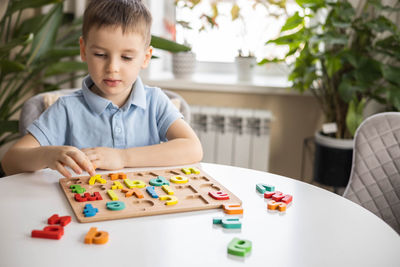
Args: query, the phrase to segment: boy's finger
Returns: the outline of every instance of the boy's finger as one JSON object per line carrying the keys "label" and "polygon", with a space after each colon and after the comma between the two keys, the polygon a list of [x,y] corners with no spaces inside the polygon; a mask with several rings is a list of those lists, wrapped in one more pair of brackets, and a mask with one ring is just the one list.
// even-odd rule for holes
{"label": "boy's finger", "polygon": [[69,171],[65,168],[61,162],[56,162],[55,165],[55,169],[61,174],[65,177],[67,178],[71,178],[72,177]]}
{"label": "boy's finger", "polygon": [[62,163],[64,166],[68,166],[69,167],[77,174],[81,174],[82,172],[82,170],[80,166],[78,166],[78,164],[70,157],[66,157]]}
{"label": "boy's finger", "polygon": [[93,153],[93,149],[91,148],[85,148],[80,150],[87,155]]}
{"label": "boy's finger", "polygon": [[77,164],[84,170],[88,172],[91,176],[95,175],[95,171],[91,162],[86,156],[84,153],[77,153],[72,155],[71,155]]}

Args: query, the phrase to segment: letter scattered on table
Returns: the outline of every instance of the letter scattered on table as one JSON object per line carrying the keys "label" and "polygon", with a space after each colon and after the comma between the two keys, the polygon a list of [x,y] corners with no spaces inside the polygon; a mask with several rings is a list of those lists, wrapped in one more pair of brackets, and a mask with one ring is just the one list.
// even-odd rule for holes
{"label": "letter scattered on table", "polygon": [[84,241],[85,244],[104,244],[108,242],[109,236],[108,232],[102,231],[97,231],[97,228],[92,226],[86,235]]}

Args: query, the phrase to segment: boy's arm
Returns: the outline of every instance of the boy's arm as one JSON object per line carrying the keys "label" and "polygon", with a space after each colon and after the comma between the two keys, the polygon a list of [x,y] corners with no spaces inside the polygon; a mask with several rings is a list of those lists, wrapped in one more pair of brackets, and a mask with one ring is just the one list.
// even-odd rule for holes
{"label": "boy's arm", "polygon": [[6,153],[2,161],[2,165],[4,172],[8,175],[30,171],[34,171],[48,167],[58,171],[65,177],[71,177],[70,172],[64,167],[66,166],[70,167],[74,172],[80,174],[84,170],[88,171],[90,175],[94,175],[95,173],[92,165],[84,153],[75,147],[69,146],[40,146],[39,142],[30,134],[27,134],[14,144]]}
{"label": "boy's arm", "polygon": [[166,135],[169,141],[159,144],[149,146],[129,148],[127,149],[117,149],[102,147],[83,149],[83,150],[90,160],[98,167],[102,169],[107,169],[111,170],[116,169],[121,169],[125,167],[165,166],[180,165],[189,164],[198,162],[202,159],[203,153],[201,144],[197,136],[188,124],[182,119],[176,119],[169,128]]}

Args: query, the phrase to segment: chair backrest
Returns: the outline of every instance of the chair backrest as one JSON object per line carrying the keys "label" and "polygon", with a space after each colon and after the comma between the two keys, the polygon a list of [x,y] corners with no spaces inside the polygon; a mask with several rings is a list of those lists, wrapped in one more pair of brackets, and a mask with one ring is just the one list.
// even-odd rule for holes
{"label": "chair backrest", "polygon": [[[27,127],[44,112],[47,107],[53,103],[61,96],[71,94],[80,89],[64,89],[60,90],[38,94],[30,98],[24,103],[20,114],[19,123],[19,131],[22,136],[27,134]],[[186,122],[190,125],[190,108],[187,102],[178,94],[174,92],[167,90],[162,90],[171,100],[183,115]]]}
{"label": "chair backrest", "polygon": [[381,218],[400,234],[400,112],[387,112],[374,115],[366,119],[359,127],[355,135],[352,168],[350,179],[343,196],[348,199],[359,204],[372,212]]}

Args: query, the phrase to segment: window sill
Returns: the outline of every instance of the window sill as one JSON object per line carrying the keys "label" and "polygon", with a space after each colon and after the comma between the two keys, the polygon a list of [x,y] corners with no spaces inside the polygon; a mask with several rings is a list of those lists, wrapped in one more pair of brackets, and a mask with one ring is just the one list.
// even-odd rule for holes
{"label": "window sill", "polygon": [[222,74],[200,73],[194,74],[191,78],[185,79],[176,79],[171,72],[158,72],[157,74],[153,74],[148,77],[142,77],[144,83],[164,89],[171,89],[195,91],[203,91],[222,92],[233,93],[256,94],[267,94],[290,95],[299,95],[298,91],[290,90],[291,85],[286,76],[277,76],[255,75],[252,81],[237,81],[235,74]]}

